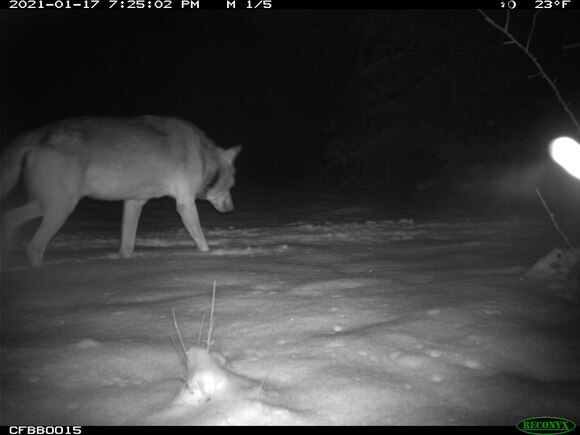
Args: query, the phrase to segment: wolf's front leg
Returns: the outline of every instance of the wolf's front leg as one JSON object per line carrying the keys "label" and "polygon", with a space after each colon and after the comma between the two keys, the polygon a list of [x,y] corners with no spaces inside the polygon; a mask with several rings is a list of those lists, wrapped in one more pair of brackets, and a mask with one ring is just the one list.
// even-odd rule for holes
{"label": "wolf's front leg", "polygon": [[143,206],[148,201],[144,200],[126,200],[124,203],[122,223],[122,235],[121,246],[119,252],[119,258],[127,258],[131,257],[134,251],[134,247],[138,222]]}
{"label": "wolf's front leg", "polygon": [[177,209],[187,230],[197,245],[198,249],[204,252],[209,250],[209,248],[201,228],[198,212],[195,203],[195,199],[180,202],[178,199],[177,205]]}

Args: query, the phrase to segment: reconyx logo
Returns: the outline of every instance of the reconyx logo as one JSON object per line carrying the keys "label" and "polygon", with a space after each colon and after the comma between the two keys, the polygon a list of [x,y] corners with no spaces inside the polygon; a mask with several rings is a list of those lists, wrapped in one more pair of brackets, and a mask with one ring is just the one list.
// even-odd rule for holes
{"label": "reconyx logo", "polygon": [[537,417],[529,418],[519,421],[515,426],[521,431],[528,434],[547,434],[551,435],[562,434],[572,431],[576,426],[576,424],[570,420],[564,418],[544,416],[545,417]]}

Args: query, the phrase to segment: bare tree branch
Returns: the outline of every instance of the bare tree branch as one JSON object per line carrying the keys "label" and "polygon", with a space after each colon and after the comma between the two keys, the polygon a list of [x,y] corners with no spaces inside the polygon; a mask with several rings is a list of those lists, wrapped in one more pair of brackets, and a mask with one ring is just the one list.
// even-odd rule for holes
{"label": "bare tree branch", "polygon": [[580,42],[576,43],[574,43],[563,45],[562,48],[564,50],[578,48],[580,48]]}
{"label": "bare tree branch", "polygon": [[546,202],[540,192],[538,188],[536,186],[536,192],[548,214],[555,228],[565,241],[566,245],[567,243],[568,248],[573,248],[573,247],[567,236],[566,236],[560,228],[556,220],[554,215],[549,208]]}
{"label": "bare tree branch", "polygon": [[526,51],[528,51],[532,36],[535,29],[536,19],[539,14],[542,11],[540,10],[539,10],[535,12],[533,16],[532,23],[530,31],[526,45]]}
{"label": "bare tree branch", "polygon": [[[569,107],[570,104],[565,102],[555,84],[555,81],[551,80],[535,56],[529,51],[528,46],[524,46],[510,33],[507,25],[509,22],[509,10],[508,12],[506,22],[506,26],[503,28],[499,25],[480,9],[477,9],[480,14],[484,17],[484,19],[508,37],[510,43],[514,44],[524,52],[533,63],[541,75],[545,79],[556,95],[557,98],[563,107],[565,111],[570,117],[576,128],[580,138],[580,124]],[[528,45],[535,25],[536,12],[534,16],[534,22],[528,38]]]}

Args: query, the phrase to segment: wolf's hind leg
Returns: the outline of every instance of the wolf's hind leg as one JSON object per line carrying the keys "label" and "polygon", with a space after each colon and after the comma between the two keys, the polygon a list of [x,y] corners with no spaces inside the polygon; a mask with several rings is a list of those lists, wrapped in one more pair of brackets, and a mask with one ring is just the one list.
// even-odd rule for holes
{"label": "wolf's hind leg", "polygon": [[39,228],[30,242],[27,247],[27,254],[32,267],[41,267],[43,263],[43,257],[46,247],[51,239],[62,226],[78,202],[65,197],[58,201],[50,204],[46,210]]}
{"label": "wolf's hind leg", "polygon": [[43,215],[43,208],[37,201],[31,201],[26,204],[9,211],[3,216],[1,233],[2,237],[2,244],[1,248],[3,253],[6,254],[13,248],[14,240],[17,234],[18,228],[26,222],[41,216]]}

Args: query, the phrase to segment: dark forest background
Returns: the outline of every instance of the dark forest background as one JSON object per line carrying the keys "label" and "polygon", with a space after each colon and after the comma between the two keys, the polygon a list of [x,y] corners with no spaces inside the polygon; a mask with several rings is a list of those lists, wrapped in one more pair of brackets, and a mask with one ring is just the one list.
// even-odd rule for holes
{"label": "dark forest background", "polygon": [[[530,163],[545,158],[546,144],[556,135],[565,133],[577,136],[577,132],[549,87],[523,52],[513,46],[503,44],[507,38],[482,20],[478,14],[423,11],[390,11],[362,16],[352,24],[352,34],[358,43],[343,55],[350,72],[343,84],[342,112],[335,117],[330,131],[334,133],[328,162],[335,171],[345,170],[354,179],[379,181],[388,184],[397,179],[414,183],[422,180],[460,178],[477,168],[487,165],[490,169],[515,162]],[[580,89],[571,72],[580,70],[580,47],[566,51],[561,48],[574,41],[567,31],[580,24],[570,16],[540,15],[532,39],[531,47],[569,101],[577,103]],[[511,17],[511,30],[524,42],[528,37],[534,11],[521,11]],[[502,25],[506,17],[503,11],[493,15]]]}
{"label": "dark forest background", "polygon": [[[1,11],[1,136],[3,146],[19,132],[66,117],[90,115],[125,116],[148,114],[178,115],[199,125],[223,148],[243,143],[246,147],[240,159],[241,173],[246,181],[329,183],[335,185],[380,185],[399,189],[434,182],[451,183],[512,164],[526,164],[546,160],[546,146],[552,138],[564,134],[579,135],[550,89],[526,56],[472,10],[309,10],[231,11],[216,10],[187,13],[183,11],[90,11]],[[574,10],[544,11],[538,16],[530,47],[577,114],[580,101],[580,13]],[[534,10],[512,12],[510,30],[522,41],[528,38]],[[494,19],[504,22],[505,11],[490,11]]]}

